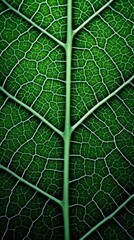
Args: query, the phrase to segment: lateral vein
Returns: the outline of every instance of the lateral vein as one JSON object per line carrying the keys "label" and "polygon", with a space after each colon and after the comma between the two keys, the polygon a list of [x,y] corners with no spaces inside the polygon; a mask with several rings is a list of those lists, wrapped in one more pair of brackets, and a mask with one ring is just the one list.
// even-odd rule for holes
{"label": "lateral vein", "polygon": [[118,88],[113,92],[106,97],[98,103],[85,114],[77,123],[72,126],[72,132],[88,117],[90,115],[103,104],[115,95],[122,89],[131,82],[134,78],[134,76],[133,76],[125,82]]}
{"label": "lateral vein", "polygon": [[25,184],[33,189],[38,192],[52,200],[59,204],[61,207],[62,205],[62,201],[61,201],[48,193],[44,191],[38,187],[27,181],[26,180],[15,173],[8,168],[0,164],[0,169],[2,169],[10,174],[14,177],[16,178],[21,182]]}
{"label": "lateral vein", "polygon": [[23,107],[29,111],[35,116],[37,117],[43,122],[57,133],[63,138],[63,132],[58,129],[52,124],[48,121],[42,116],[30,107],[15,97],[13,96],[2,87],[0,85],[0,90],[5,94],[11,99],[22,106]]}
{"label": "lateral vein", "polygon": [[95,17],[100,13],[114,1],[115,0],[111,0],[109,1],[104,5],[97,11],[92,15],[84,22],[77,28],[73,31],[73,35],[74,35],[78,32],[88,23]]}
{"label": "lateral vein", "polygon": [[45,34],[52,39],[61,46],[65,49],[66,47],[66,45],[61,41],[48,32],[46,30],[39,26],[29,18],[27,17],[19,11],[13,7],[4,0],[2,0],[3,3],[7,6],[8,6],[9,9],[13,11],[24,19],[39,30],[43,33]]}
{"label": "lateral vein", "polygon": [[103,224],[109,220],[114,217],[114,215],[120,211],[124,206],[125,208],[125,206],[128,202],[134,198],[134,194],[133,194],[125,201],[112,213],[101,221],[90,230],[81,238],[79,239],[82,240],[83,240],[87,237],[93,232],[96,230]]}

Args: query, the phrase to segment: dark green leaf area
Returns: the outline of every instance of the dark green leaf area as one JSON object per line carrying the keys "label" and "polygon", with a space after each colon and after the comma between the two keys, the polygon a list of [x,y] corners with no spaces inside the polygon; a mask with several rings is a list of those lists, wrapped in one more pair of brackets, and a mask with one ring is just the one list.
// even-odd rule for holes
{"label": "dark green leaf area", "polygon": [[134,203],[132,199],[126,206],[126,207],[121,210],[120,213],[116,214],[115,216],[116,222],[117,220],[119,224],[120,223],[123,228],[123,229],[127,229],[128,234],[134,238],[134,231],[133,233],[134,225]]}
{"label": "dark green leaf area", "polygon": [[121,0],[119,0],[117,1],[112,3],[110,8],[115,11],[117,12],[115,13],[117,13],[124,16],[124,19],[128,20],[133,21],[133,15],[134,3],[129,0],[126,0],[125,2]]}
{"label": "dark green leaf area", "polygon": [[130,2],[131,1],[127,0],[122,4],[122,0],[118,0],[112,4],[100,15],[99,15],[100,17],[109,28],[110,29],[118,36],[123,39],[123,37],[126,42],[131,49],[133,47],[133,43],[130,41],[129,40],[133,38],[133,31],[130,29],[134,28],[132,27],[133,23],[133,13],[134,3],[130,4]]}
{"label": "dark green leaf area", "polygon": [[[1,14],[0,18],[0,22],[1,38],[2,42],[1,43],[1,50],[4,50],[5,47],[8,47],[9,43],[11,44],[13,41],[13,44],[15,40],[19,35],[19,39],[20,38],[24,39],[23,35],[25,36],[27,32],[28,35],[28,29],[26,28],[31,28],[29,29],[33,28],[28,25],[30,24],[28,24],[19,17],[15,15],[10,11],[8,11],[4,14]],[[24,42],[26,44],[24,44],[26,48],[29,44],[28,41],[26,42],[28,43]],[[34,37],[32,33],[31,35],[31,40]],[[30,34],[29,36],[29,40],[30,40]],[[2,6],[4,6],[3,4]]]}
{"label": "dark green leaf area", "polygon": [[74,29],[80,25],[86,20],[93,14],[98,10],[106,3],[108,2],[105,0],[98,0],[96,1],[92,0],[88,1],[90,0],[84,1],[85,0],[78,1],[80,0],[74,0],[73,3],[73,27]]}
{"label": "dark green leaf area", "polygon": [[125,240],[132,239],[134,236],[133,232],[134,224],[134,216],[133,214],[134,210],[133,206],[133,202],[131,201],[130,203],[126,205],[127,206],[122,209],[121,209],[119,213],[117,213],[114,217],[114,219],[110,219],[107,223],[104,223],[100,228],[99,226],[98,230],[93,233],[88,237],[85,239],[90,240],[102,240],[100,239],[108,240],[106,239],[114,240],[112,239],[121,240]]}
{"label": "dark green leaf area", "polygon": [[[49,79],[44,81],[44,88],[42,87],[43,88],[39,90],[38,93],[36,100],[34,100],[34,95],[33,97],[33,101],[31,105],[33,109],[34,109],[43,116],[50,122],[54,125],[62,130],[63,130],[64,126],[65,107],[65,101],[64,90],[65,92],[64,84],[60,82],[53,81],[53,79]],[[26,101],[28,99],[27,95],[26,97]],[[24,92],[21,94],[24,95]],[[30,96],[31,98],[31,93]]]}
{"label": "dark green leaf area", "polygon": [[[133,116],[134,112],[133,101],[134,94],[133,89],[133,87],[129,86],[125,86],[127,87],[123,90],[117,95],[111,99],[99,109],[95,112],[94,116],[97,121],[98,119],[98,125],[100,120],[100,124],[102,124],[107,128],[108,128],[112,136],[116,136],[114,137],[116,138],[122,134],[119,134],[123,131],[130,134],[130,137],[133,133],[133,129],[134,121]],[[94,118],[91,117],[91,122],[92,122]],[[102,135],[104,134],[102,131]],[[85,124],[88,124],[88,120],[87,123]]]}
{"label": "dark green leaf area", "polygon": [[[133,23],[131,19],[130,21],[131,15],[131,13],[129,18],[125,18],[125,8],[123,8],[124,12],[120,13],[121,12],[117,12],[116,8],[110,6],[110,10],[108,9],[101,14],[98,18],[89,25],[87,25],[85,30],[94,38],[98,47],[104,51],[111,61],[115,67],[116,70],[125,77],[128,78],[133,74],[133,58],[134,60],[133,51],[133,45],[132,41],[133,35]],[[126,1],[129,7],[130,5],[128,1],[127,1]]]}
{"label": "dark green leaf area", "polygon": [[38,121],[37,119],[30,115],[22,108],[10,101],[3,107],[1,117],[1,151],[1,163],[6,166],[10,167],[11,170],[21,176],[26,180],[51,193],[61,197],[62,184],[63,158],[63,144],[57,135],[55,134],[43,124]]}
{"label": "dark green leaf area", "polygon": [[[132,162],[128,160],[123,156],[122,155],[120,151],[120,154],[117,150],[115,151],[114,151],[112,155],[107,157],[107,165],[109,169],[110,174],[117,183],[118,184],[120,185],[123,191],[127,194],[131,194],[133,191],[134,184],[133,181],[134,174],[133,172],[133,168],[131,163]],[[108,191],[107,190],[107,187],[105,190],[105,182],[103,185],[104,190]],[[114,196],[114,199],[118,201],[118,197]],[[113,188],[113,193],[115,192]],[[110,187],[110,184],[109,185]]]}
{"label": "dark green leaf area", "polygon": [[[65,58],[63,50],[55,45],[53,42],[41,33],[40,34],[34,29],[21,20],[18,16],[14,16],[9,12],[4,15],[4,21],[2,18],[3,25],[5,21],[2,34],[3,42],[6,42],[6,46],[2,44],[2,55],[1,59],[2,69],[2,76],[1,80],[3,85],[10,94],[15,95],[19,99],[31,107],[43,116],[53,124],[59,128],[63,129],[64,116],[65,88],[64,82],[65,76],[65,66],[64,62]],[[9,32],[10,30],[10,38],[9,36]]]}
{"label": "dark green leaf area", "polygon": [[[77,204],[77,206],[72,208],[71,211],[72,215],[71,222],[72,230],[71,228],[72,239],[79,239],[93,227],[99,222],[104,219],[104,217],[101,210],[95,201],[89,201],[89,202],[85,207],[81,207],[81,205]],[[102,201],[103,201],[105,205],[106,202],[106,206],[112,209],[110,204],[107,204],[107,201],[104,201],[102,197]],[[89,238],[88,239],[92,238],[92,233]]]}
{"label": "dark green leaf area", "polygon": [[[71,226],[72,238],[74,239],[78,239],[84,235],[90,228],[94,227],[97,223],[101,221],[115,210],[123,203],[128,196],[128,195],[120,184],[112,175],[111,173],[111,176],[104,177],[103,180],[95,175],[95,174],[90,178],[87,176],[78,180],[78,184],[72,183],[71,186],[71,191],[70,200],[73,206],[72,206],[70,211],[71,213]],[[126,218],[127,220],[127,225],[129,221],[128,214],[123,217],[122,223]],[[124,229],[128,229],[125,223],[124,228]],[[111,240],[114,235],[111,232]],[[132,230],[130,226],[130,228],[130,234]],[[106,238],[104,237],[103,239],[107,239],[107,233]],[[92,238],[92,234],[91,236],[91,240]],[[120,220],[119,223],[121,223]],[[94,238],[97,239],[99,238]]]}
{"label": "dark green leaf area", "polygon": [[[106,155],[111,152],[114,147],[114,144],[113,137],[108,127],[102,122],[97,119],[92,117],[91,119],[90,117],[90,121],[88,124],[89,126],[82,124],[83,126],[77,131],[76,132],[74,136],[74,141],[72,141],[72,153],[80,156],[84,158],[84,159],[88,159],[94,160],[100,158],[104,158],[105,156]],[[103,129],[102,133],[101,130],[101,129]]]}
{"label": "dark green leaf area", "polygon": [[[94,44],[94,39],[86,33],[80,35],[83,38],[88,40],[83,44],[87,43],[87,46],[79,46],[74,48],[73,56],[74,60],[73,62],[72,81],[72,124],[77,121],[90,109],[97,103],[103,99],[115,90],[122,82],[120,78],[120,72],[115,68],[114,64],[106,53],[103,49],[98,48],[97,43]],[[76,43],[77,46],[77,40]],[[91,46],[90,44],[91,41]]]}
{"label": "dark green leaf area", "polygon": [[[134,146],[133,135],[133,106],[132,102],[133,96],[133,91],[131,85],[124,90],[120,92],[117,96],[113,98],[96,111],[76,130],[72,137],[72,142],[70,166],[70,202],[72,206],[71,209],[72,233],[77,232],[76,240],[77,239],[87,232],[89,228],[94,226],[105,217],[109,215],[123,203],[133,191],[134,184],[133,183],[134,176],[133,167]],[[113,228],[103,235],[104,240],[114,237]],[[81,205],[84,212],[83,219],[76,217],[81,214]],[[122,234],[122,233],[119,226],[119,233],[118,240]],[[99,235],[94,238],[99,240]],[[83,222],[83,226],[81,229],[80,226]],[[124,239],[127,239],[127,232]]]}
{"label": "dark green leaf area", "polygon": [[18,239],[28,238],[37,240],[42,239],[50,239],[50,235],[52,239],[63,239],[63,230],[61,210],[53,203],[41,195],[36,193],[27,187],[27,186],[17,182],[11,177],[9,175],[2,172],[1,174],[0,181],[1,191],[0,189],[2,203],[1,214],[2,221],[1,222],[0,235],[4,235],[4,240],[12,239],[11,240],[15,239],[20,240]]}
{"label": "dark green leaf area", "polygon": [[45,29],[50,33],[56,37],[64,41],[65,41],[66,21],[66,1],[64,0],[52,0],[44,1],[40,0],[36,1],[28,0],[24,0],[23,2],[19,0],[16,1],[8,0],[8,4],[9,3],[16,9],[26,16],[38,25]]}
{"label": "dark green leaf area", "polygon": [[[117,170],[118,171],[119,165],[125,169],[129,169],[132,163],[134,153],[133,150],[134,143],[133,140],[133,106],[132,102],[133,96],[133,91],[131,87],[126,87],[117,97],[112,99],[104,105],[85,121],[82,125],[74,134],[72,140],[72,155],[73,161],[71,161],[72,167],[71,165],[72,172],[70,176],[72,181],[73,180],[86,174],[87,174],[86,169],[88,169],[89,173],[92,174],[95,168],[95,162],[99,161],[104,163],[105,166],[104,160],[114,158],[115,155],[115,161],[118,165]],[[122,165],[118,164],[118,160],[120,162],[122,158]],[[116,178],[120,177],[118,172],[118,176],[116,174]],[[90,162],[90,166],[85,166]],[[107,166],[107,170],[108,170],[110,166]],[[104,169],[101,166],[100,169]],[[129,173],[127,176],[131,175]]]}
{"label": "dark green leaf area", "polygon": [[133,52],[133,23],[130,19],[125,17],[122,11],[122,14],[118,13],[115,8],[111,7],[109,9],[91,22],[77,35],[74,41],[73,59],[72,74],[72,124],[78,120],[78,119],[98,102],[114,91],[116,89],[125,81],[129,79],[134,73],[133,68],[134,57]]}

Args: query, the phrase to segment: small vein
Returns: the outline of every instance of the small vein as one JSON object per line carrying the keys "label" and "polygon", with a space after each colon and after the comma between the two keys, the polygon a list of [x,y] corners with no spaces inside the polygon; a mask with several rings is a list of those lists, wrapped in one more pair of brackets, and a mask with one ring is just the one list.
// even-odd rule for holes
{"label": "small vein", "polygon": [[130,78],[125,82],[118,88],[102,100],[99,102],[84,115],[77,123],[72,126],[72,132],[88,117],[90,115],[103,104],[106,102],[115,95],[122,89],[131,82],[134,78],[134,76],[133,76]]}
{"label": "small vein", "polygon": [[61,41],[48,32],[46,30],[39,26],[29,18],[27,17],[19,11],[13,7],[4,0],[1,1],[4,3],[7,7],[8,5],[8,8],[20,16],[28,22],[39,30],[46,35],[52,39],[61,46],[65,49],[66,47],[66,45]]}
{"label": "small vein", "polygon": [[84,22],[77,28],[73,31],[73,35],[74,35],[78,32],[88,23],[100,13],[114,1],[112,0],[109,1],[104,5],[97,11],[92,15]]}
{"label": "small vein", "polygon": [[112,213],[101,221],[90,230],[81,238],[79,239],[82,240],[83,240],[87,237],[93,232],[96,230],[102,225],[109,220],[115,216],[115,214],[117,214],[124,206],[125,208],[125,206],[128,202],[134,198],[134,194],[130,195],[132,196],[129,196],[127,200],[125,201]]}
{"label": "small vein", "polygon": [[62,201],[58,199],[46,192],[39,188],[35,185],[34,185],[31,183],[27,181],[26,180],[15,173],[8,168],[0,164],[0,169],[1,169],[12,175],[12,176],[16,178],[21,182],[25,184],[33,189],[38,192],[52,200],[57,203],[61,206],[62,206]]}
{"label": "small vein", "polygon": [[13,96],[3,88],[0,86],[0,90],[5,94],[11,99],[22,106],[23,107],[29,111],[35,116],[37,117],[43,122],[57,133],[62,137],[63,137],[63,132],[61,131],[48,121],[42,116],[30,107],[15,97]]}

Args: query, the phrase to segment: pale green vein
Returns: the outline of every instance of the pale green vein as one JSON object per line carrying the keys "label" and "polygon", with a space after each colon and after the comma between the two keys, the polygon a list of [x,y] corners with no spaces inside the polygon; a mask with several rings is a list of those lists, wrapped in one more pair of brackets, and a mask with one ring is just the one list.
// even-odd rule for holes
{"label": "pale green vein", "polygon": [[95,17],[100,13],[114,1],[112,0],[109,1],[104,5],[97,11],[84,22],[82,23],[84,24],[82,24],[77,28],[73,31],[73,35],[74,35],[79,31],[88,23]]}
{"label": "pale green vein", "polygon": [[20,16],[28,22],[33,26],[35,27],[43,33],[45,34],[52,39],[61,46],[65,49],[66,47],[66,45],[61,41],[52,35],[44,29],[43,28],[39,26],[35,23],[29,18],[27,17],[19,11],[13,7],[4,0],[1,1],[5,4],[5,5],[9,7],[9,9],[10,9]]}
{"label": "pale green vein", "polygon": [[63,137],[63,132],[58,129],[43,117],[38,113],[30,107],[15,97],[13,96],[3,88],[0,86],[0,90],[5,94],[11,99],[22,106],[23,107],[29,111],[35,116],[37,117],[43,122],[57,133],[62,137]]}
{"label": "pale green vein", "polygon": [[64,227],[64,235],[65,235],[64,239],[66,240],[70,240],[70,227],[69,208],[69,169],[70,153],[70,149],[71,129],[70,119],[71,115],[70,113],[71,105],[71,74],[72,54],[72,42],[73,38],[72,31],[72,0],[68,0],[67,3],[67,30],[66,49],[66,98],[65,117],[65,122],[64,141],[64,166],[63,185],[63,207]]}
{"label": "pale green vein", "polygon": [[122,204],[111,214],[101,221],[95,226],[90,230],[81,238],[79,239],[82,240],[83,240],[90,235],[90,234],[96,230],[103,224],[109,220],[114,217],[114,215],[118,213],[123,207],[125,207],[128,202],[134,198],[134,194],[130,196],[127,200],[122,203],[124,204]]}
{"label": "pale green vein", "polygon": [[134,78],[134,77],[133,75],[130,79],[125,82],[118,88],[114,91],[101,101],[98,103],[85,114],[77,123],[72,126],[72,132],[88,117],[90,115],[103,104],[106,102],[115,95],[122,89],[131,82]]}
{"label": "pale green vein", "polygon": [[38,192],[52,200],[61,206],[62,206],[62,201],[61,201],[53,196],[44,191],[31,183],[27,181],[26,180],[15,173],[8,168],[0,164],[0,168],[2,169],[13,176],[14,177],[16,178],[21,182],[25,184],[33,189]]}

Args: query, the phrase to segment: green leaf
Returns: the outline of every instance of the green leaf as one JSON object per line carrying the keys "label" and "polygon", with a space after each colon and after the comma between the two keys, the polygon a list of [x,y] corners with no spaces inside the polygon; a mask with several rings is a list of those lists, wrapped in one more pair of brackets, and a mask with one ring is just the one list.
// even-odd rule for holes
{"label": "green leaf", "polygon": [[0,170],[0,238],[4,240],[38,240],[42,239],[89,240],[125,240],[134,239],[134,209],[133,202],[134,194],[133,189],[134,167],[134,106],[133,102],[134,96],[133,85],[134,73],[133,69],[134,57],[133,53],[134,45],[133,29],[134,5],[131,0],[80,0],[45,0],[2,0],[0,4],[1,9],[0,20],[1,37],[0,41],[1,51],[1,81],[0,85],[1,95],[0,137],[1,141],[0,153],[1,157]]}

